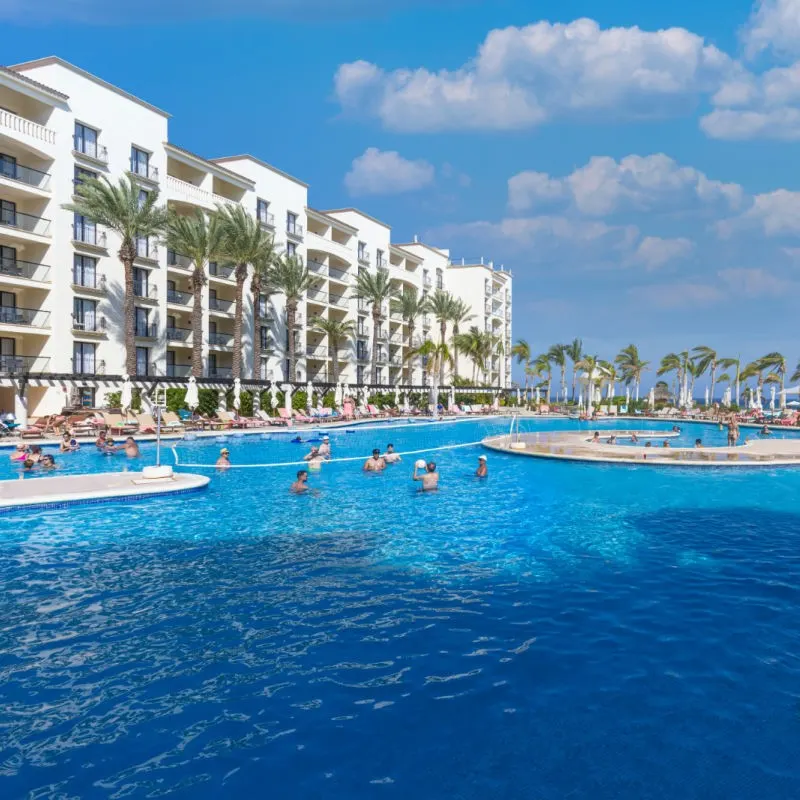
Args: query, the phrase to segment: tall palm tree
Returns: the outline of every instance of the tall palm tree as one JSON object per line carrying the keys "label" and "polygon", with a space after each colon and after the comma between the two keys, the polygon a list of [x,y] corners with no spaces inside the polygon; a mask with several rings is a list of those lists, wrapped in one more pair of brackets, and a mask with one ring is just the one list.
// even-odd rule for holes
{"label": "tall palm tree", "polygon": [[436,343],[430,340],[425,340],[417,347],[413,348],[406,354],[406,359],[409,360],[419,357],[423,359],[425,373],[431,377],[442,371],[444,365],[452,366],[453,358],[452,354],[445,342]]}
{"label": "tall palm tree", "polygon": [[645,361],[640,358],[637,345],[631,344],[621,350],[619,354],[615,357],[614,362],[619,369],[622,381],[628,386],[633,384],[634,388],[634,398],[637,403],[640,397],[640,389],[642,374],[649,366],[649,362]]}
{"label": "tall palm tree", "polygon": [[511,356],[516,358],[518,364],[524,365],[525,375],[525,393],[526,399],[528,394],[529,384],[528,377],[529,379],[528,368],[531,362],[532,352],[529,343],[524,339],[518,339],[511,349]]}
{"label": "tall palm tree", "polygon": [[767,368],[764,362],[764,357],[760,357],[747,364],[741,373],[741,379],[746,381],[752,378],[756,378],[756,384],[758,392],[758,397],[763,398],[764,374]]}
{"label": "tall palm tree", "polygon": [[785,378],[788,366],[786,359],[783,355],[778,352],[771,352],[761,359],[762,366],[769,371],[775,378],[780,387],[780,400],[781,408],[784,408],[786,403],[785,388]]}
{"label": "tall palm tree", "polygon": [[551,397],[552,371],[552,365],[549,357],[549,353],[542,353],[533,360],[533,366],[539,375],[546,376],[546,385],[547,399],[549,404]]}
{"label": "tall palm tree", "polygon": [[312,329],[327,336],[329,351],[332,361],[332,380],[334,384],[338,383],[339,373],[339,363],[338,356],[341,343],[351,340],[355,332],[355,327],[352,321],[342,321],[317,317],[310,322]]}
{"label": "tall palm tree", "polygon": [[206,268],[208,263],[216,258],[220,248],[221,230],[215,213],[208,215],[199,209],[195,209],[194,214],[182,215],[170,212],[166,236],[167,245],[170,249],[189,258],[193,264],[193,270],[190,282],[193,296],[192,319],[192,376],[201,377],[203,373],[202,351],[203,337],[203,319],[202,290],[207,282]]}
{"label": "tall palm tree", "polygon": [[284,254],[273,261],[267,277],[268,283],[276,293],[281,293],[285,295],[288,342],[287,346],[288,368],[287,381],[295,381],[296,375],[295,327],[296,323],[298,306],[305,293],[314,281],[314,276],[310,274],[304,263],[297,257]]}
{"label": "tall palm tree", "polygon": [[236,283],[235,298],[234,341],[232,359],[232,375],[234,379],[241,378],[244,286],[248,273],[248,267],[263,260],[267,251],[273,248],[271,235],[265,231],[257,220],[240,205],[219,205],[217,212],[222,233],[221,256],[236,265],[234,273]]}
{"label": "tall palm tree", "polygon": [[135,334],[135,304],[133,263],[137,255],[137,240],[144,237],[159,237],[167,228],[168,214],[166,208],[157,204],[159,194],[156,188],[144,193],[135,179],[128,177],[121,178],[115,186],[104,177],[83,179],[76,189],[77,199],[72,203],[65,204],[63,208],[85,218],[114,232],[122,240],[117,254],[124,267],[124,336],[126,357],[125,370],[130,375],[136,375],[137,369]]}
{"label": "tall palm tree", "polygon": [[567,360],[566,345],[561,344],[557,344],[550,347],[547,353],[547,357],[551,363],[559,367],[560,371],[560,390],[559,394],[566,400],[566,378]]}
{"label": "tall palm tree", "polygon": [[575,369],[585,372],[587,376],[587,385],[588,399],[587,408],[591,410],[593,398],[593,391],[601,375],[601,371],[600,362],[596,355],[591,355],[585,354],[575,363]]}
{"label": "tall palm tree", "polygon": [[[427,309],[427,302],[426,298],[407,288],[404,292],[390,300],[390,311],[401,315],[408,326],[409,340],[411,347],[415,347],[414,341],[417,319],[425,313]],[[414,364],[410,361],[411,381],[413,384],[413,376]]]}
{"label": "tall palm tree", "polygon": [[358,299],[367,301],[372,307],[371,311],[373,323],[373,381],[377,385],[379,368],[378,361],[379,343],[378,339],[379,331],[383,318],[383,306],[395,293],[387,270],[380,269],[373,273],[365,271],[358,274],[356,285],[356,294]]}
{"label": "tall palm tree", "polygon": [[659,376],[675,373],[677,388],[675,395],[679,397],[679,401],[684,400],[688,390],[687,380],[688,376],[688,368],[690,359],[688,351],[683,351],[680,353],[670,353],[662,358],[657,374]]}
{"label": "tall palm tree", "polygon": [[[428,295],[428,306],[429,312],[435,316],[440,327],[440,343],[445,343],[447,325],[452,316],[454,300],[453,296],[448,292],[437,288],[432,295]],[[440,365],[441,370],[439,375],[440,385],[444,385],[445,377],[444,368],[446,363],[441,360]]]}
{"label": "tall palm tree", "polygon": [[713,405],[716,382],[716,373],[719,366],[719,361],[717,352],[708,346],[698,346],[693,349],[694,359],[699,371],[698,375],[703,375],[708,371],[710,374],[710,394],[711,402]]}
{"label": "tall palm tree", "polygon": [[572,363],[572,394],[571,399],[574,403],[576,396],[576,389],[578,368],[577,365],[581,360],[583,356],[583,344],[581,338],[575,338],[571,343],[565,346],[565,353]]}
{"label": "tall palm tree", "polygon": [[616,383],[618,379],[617,371],[613,363],[605,360],[600,360],[598,363],[602,371],[602,379],[605,383],[607,387],[607,399],[611,400],[615,394],[616,387]]}
{"label": "tall palm tree", "polygon": [[453,297],[449,320],[452,324],[453,344],[453,383],[458,379],[458,348],[456,342],[456,338],[459,334],[461,325],[462,325],[474,317],[471,311],[471,306],[460,298]]}
{"label": "tall palm tree", "polygon": [[265,246],[252,263],[253,271],[250,288],[253,296],[253,364],[252,379],[257,380],[261,379],[261,301],[261,297],[265,296],[268,303],[270,295],[275,293],[275,289],[271,284],[269,279],[272,266],[278,256],[274,246],[274,238],[267,234]]}
{"label": "tall palm tree", "polygon": [[741,373],[742,369],[740,355],[735,358],[724,358],[718,360],[718,366],[723,369],[728,370],[735,367],[735,392],[734,403],[739,406],[740,394],[740,389]]}
{"label": "tall palm tree", "polygon": [[459,334],[453,337],[453,344],[460,352],[472,362],[472,382],[477,383],[477,372],[480,359],[479,353],[482,345],[481,333],[477,326],[471,326],[468,331]]}

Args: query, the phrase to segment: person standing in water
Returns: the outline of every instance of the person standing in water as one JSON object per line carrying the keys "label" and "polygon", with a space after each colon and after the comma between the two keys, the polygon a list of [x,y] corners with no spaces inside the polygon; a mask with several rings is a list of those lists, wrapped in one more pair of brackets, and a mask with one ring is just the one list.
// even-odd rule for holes
{"label": "person standing in water", "polygon": [[487,457],[484,455],[480,455],[478,459],[479,464],[476,472],[475,476],[479,478],[488,478]]}
{"label": "person standing in water", "polygon": [[296,494],[301,494],[306,492],[310,489],[307,484],[308,476],[308,472],[305,470],[299,470],[296,475],[296,481],[291,484],[290,492]]}
{"label": "person standing in water", "polygon": [[418,461],[415,465],[412,480],[422,482],[421,491],[425,492],[430,491],[435,491],[438,489],[439,475],[436,471],[436,466],[434,462],[427,462],[424,467],[424,472],[421,474],[418,472],[421,468]]}
{"label": "person standing in water", "polygon": [[372,456],[366,460],[363,466],[363,471],[368,472],[380,472],[384,470],[386,466],[386,461],[381,457],[379,449],[375,448],[372,452]]}

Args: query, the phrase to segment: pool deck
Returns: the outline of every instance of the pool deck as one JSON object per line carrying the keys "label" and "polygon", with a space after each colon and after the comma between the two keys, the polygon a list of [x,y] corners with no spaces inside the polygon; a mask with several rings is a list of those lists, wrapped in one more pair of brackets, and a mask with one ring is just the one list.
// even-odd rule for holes
{"label": "pool deck", "polygon": [[170,478],[146,479],[141,472],[118,472],[114,473],[88,474],[63,476],[56,475],[14,480],[0,481],[0,513],[22,508],[60,508],[68,505],[109,502],[121,499],[137,499],[195,491],[206,487],[210,480],[207,476],[187,473],[174,473]]}
{"label": "pool deck", "polygon": [[[560,460],[645,466],[733,467],[778,466],[800,466],[800,439],[762,439],[750,441],[734,447],[670,448],[654,445],[650,447],[626,445],[611,445],[604,442],[592,443],[589,432],[556,431],[496,436],[484,439],[482,445],[494,451],[515,455]],[[655,431],[635,431],[640,439],[666,439],[677,434]],[[611,431],[605,429],[600,435],[613,433],[619,438],[629,438],[634,431]]]}

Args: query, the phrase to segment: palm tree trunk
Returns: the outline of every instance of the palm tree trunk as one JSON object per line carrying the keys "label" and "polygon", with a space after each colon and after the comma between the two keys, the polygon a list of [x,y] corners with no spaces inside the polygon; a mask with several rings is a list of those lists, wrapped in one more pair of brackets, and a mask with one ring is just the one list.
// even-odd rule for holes
{"label": "palm tree trunk", "polygon": [[[408,318],[409,336],[409,341],[412,348],[414,347],[415,321],[411,317]],[[411,373],[409,377],[409,383],[413,385],[414,369],[413,358],[410,363],[410,367]]]}
{"label": "palm tree trunk", "polygon": [[716,381],[716,372],[717,366],[715,361],[711,367],[711,376],[710,399],[710,405],[713,406],[714,402],[714,397]]}
{"label": "palm tree trunk", "polygon": [[566,402],[566,363],[561,365],[561,390],[562,400]]}
{"label": "palm tree trunk", "polygon": [[202,355],[203,329],[202,286],[202,281],[197,273],[199,268],[195,267],[195,271],[192,280],[193,299],[192,318],[192,375],[196,378],[201,377],[203,368]]}
{"label": "palm tree trunk", "polygon": [[261,371],[260,367],[261,361],[260,313],[260,286],[257,285],[253,287],[253,333],[252,337],[253,343],[253,360],[252,377],[255,381],[261,379]]}
{"label": "palm tree trunk", "polygon": [[286,307],[288,332],[287,352],[289,365],[287,379],[288,382],[294,382],[295,376],[295,327],[297,307],[297,303],[290,301]]}
{"label": "palm tree trunk", "polygon": [[380,307],[373,303],[372,317],[373,319],[373,355],[372,359],[373,363],[373,380],[376,385],[379,383],[378,376],[378,372],[379,368],[378,363],[378,354],[379,348],[378,337],[380,322],[381,322]]}
{"label": "palm tree trunk", "polygon": [[[440,362],[439,377],[439,385],[443,387],[445,380],[445,365],[443,357]],[[440,323],[440,332],[441,344],[444,345],[446,336],[446,321],[442,320]]]}
{"label": "palm tree trunk", "polygon": [[573,364],[572,381],[572,387],[571,398],[572,402],[575,402],[576,394],[577,372]]}
{"label": "palm tree trunk", "polygon": [[243,314],[243,302],[244,284],[246,279],[247,269],[247,264],[237,264],[236,271],[235,308],[234,331],[234,342],[232,358],[232,378],[241,378],[242,350]]}
{"label": "palm tree trunk", "polygon": [[329,342],[330,352],[332,360],[332,381],[334,384],[338,383],[339,372],[338,351],[338,340],[330,339]]}
{"label": "palm tree trunk", "polygon": [[455,343],[455,340],[459,333],[458,326],[454,324],[453,331],[453,378],[452,382],[454,386],[457,381],[458,377],[458,349]]}
{"label": "palm tree trunk", "polygon": [[123,264],[124,269],[125,291],[123,310],[124,314],[125,360],[125,370],[128,375],[133,376],[137,374],[137,366],[135,336],[135,302],[133,268],[133,261],[135,254],[135,247],[131,242],[127,246],[124,242],[119,252],[119,257]]}

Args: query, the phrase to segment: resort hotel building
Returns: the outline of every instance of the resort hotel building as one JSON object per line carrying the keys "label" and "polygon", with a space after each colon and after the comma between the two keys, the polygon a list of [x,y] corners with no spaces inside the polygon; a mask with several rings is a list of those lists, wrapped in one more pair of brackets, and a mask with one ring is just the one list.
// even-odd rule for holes
{"label": "resort hotel building", "polygon": [[[120,388],[125,366],[123,303],[125,288],[117,235],[62,208],[74,198],[75,187],[88,177],[104,176],[114,182],[125,174],[136,180],[143,193],[158,189],[161,201],[183,214],[198,208],[212,211],[223,204],[240,204],[273,234],[277,250],[303,258],[315,280],[299,307],[295,329],[288,332],[284,299],[280,294],[261,298],[260,330],[254,330],[250,280],[245,285],[242,382],[331,383],[332,363],[329,343],[308,324],[317,317],[352,321],[356,336],[338,352],[341,379],[353,385],[420,386],[427,384],[421,359],[407,359],[410,350],[426,338],[439,339],[439,323],[430,315],[421,316],[412,326],[387,306],[379,330],[372,330],[372,307],[354,295],[355,279],[360,270],[387,270],[397,289],[424,294],[443,288],[469,304],[473,318],[462,324],[462,332],[473,325],[494,335],[498,345],[479,375],[469,359],[459,356],[459,375],[503,389],[510,385],[512,275],[488,262],[451,261],[449,250],[418,242],[394,243],[390,226],[355,208],[321,210],[309,205],[308,185],[251,155],[204,158],[168,141],[168,113],[58,58],[50,57],[0,69],[0,411],[39,415],[78,405],[102,405],[106,393]],[[137,386],[184,385],[190,373],[192,344],[190,275],[194,266],[183,254],[169,251],[161,242],[140,238],[134,276]],[[198,383],[223,389],[231,384],[235,288],[231,266],[211,263],[203,293],[203,374]],[[288,375],[287,343],[293,335],[297,356],[296,375]],[[263,357],[254,365],[252,343],[258,336]],[[378,339],[377,363],[372,362],[374,339]]]}

